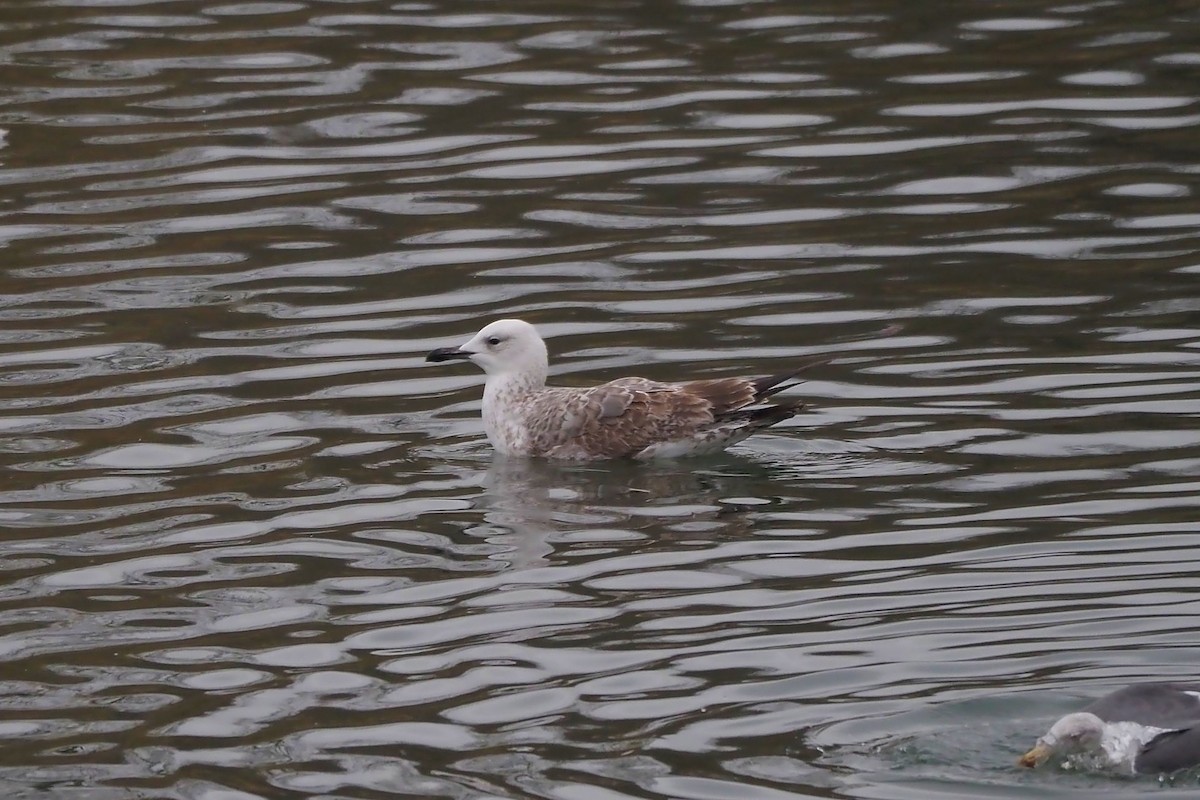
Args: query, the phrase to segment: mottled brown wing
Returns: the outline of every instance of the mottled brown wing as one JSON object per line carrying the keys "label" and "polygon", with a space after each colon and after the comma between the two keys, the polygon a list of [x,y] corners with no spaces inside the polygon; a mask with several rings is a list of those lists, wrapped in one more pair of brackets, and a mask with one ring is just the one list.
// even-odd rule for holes
{"label": "mottled brown wing", "polygon": [[[712,403],[714,416],[719,420],[754,405],[763,403],[780,392],[796,385],[798,375],[810,368],[828,362],[826,357],[811,360],[788,372],[756,378],[730,378],[696,381],[680,385],[683,390],[705,397]],[[799,409],[803,404],[799,401],[780,401],[775,397],[774,401],[782,411]]]}
{"label": "mottled brown wing", "polygon": [[713,416],[718,417],[741,409],[754,403],[760,394],[754,382],[743,378],[721,378],[688,382],[679,386],[681,391],[702,398],[709,403]]}
{"label": "mottled brown wing", "polygon": [[560,428],[564,435],[553,446],[572,444],[590,456],[608,458],[634,455],[652,444],[683,438],[713,422],[712,404],[703,396],[687,391],[681,385],[663,384],[641,379],[622,379],[580,392],[569,398]]}

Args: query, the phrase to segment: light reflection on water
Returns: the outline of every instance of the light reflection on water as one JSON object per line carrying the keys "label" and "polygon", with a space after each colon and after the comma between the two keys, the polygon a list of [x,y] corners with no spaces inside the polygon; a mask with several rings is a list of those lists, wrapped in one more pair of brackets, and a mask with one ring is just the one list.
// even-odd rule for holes
{"label": "light reflection on water", "polygon": [[[1011,9],[694,4],[651,10],[555,3],[529,13],[455,4],[184,3],[15,5],[0,8],[0,49],[11,89],[0,110],[0,240],[7,247],[0,304],[0,709],[0,791],[7,797],[747,797],[1140,797],[1154,780],[1013,764],[1051,718],[1130,680],[1196,678],[1198,398],[1197,272],[1195,14],[1188,6],[1022,4]],[[478,373],[424,364],[428,349],[461,341],[487,318],[516,315],[535,321],[550,340],[556,378],[578,384],[639,372],[665,379],[779,370],[824,354],[834,361],[805,375],[806,412],[721,456],[684,463],[563,465],[495,459],[480,434]],[[1195,792],[1186,774],[1162,791]]]}

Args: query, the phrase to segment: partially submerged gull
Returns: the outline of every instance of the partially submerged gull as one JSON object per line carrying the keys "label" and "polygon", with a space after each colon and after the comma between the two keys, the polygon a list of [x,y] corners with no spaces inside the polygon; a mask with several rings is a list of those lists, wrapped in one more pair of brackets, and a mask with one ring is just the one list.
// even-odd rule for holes
{"label": "partially submerged gull", "polygon": [[575,460],[666,458],[714,453],[746,438],[757,431],[794,416],[802,406],[797,401],[760,405],[765,399],[792,385],[787,382],[814,361],[788,373],[758,378],[721,378],[669,384],[638,377],[622,378],[590,388],[547,387],[548,359],[546,345],[533,326],[519,319],[504,319],[488,324],[461,347],[438,348],[427,355],[427,362],[469,359],[487,372],[482,412],[486,434],[497,451],[505,454]]}
{"label": "partially submerged gull", "polygon": [[1107,766],[1127,772],[1145,774],[1164,774],[1200,765],[1200,684],[1146,683],[1126,687],[1097,700],[1080,711],[1064,716],[1056,722],[1018,762],[1022,766],[1034,768],[1056,754],[1096,751],[1103,754]]}

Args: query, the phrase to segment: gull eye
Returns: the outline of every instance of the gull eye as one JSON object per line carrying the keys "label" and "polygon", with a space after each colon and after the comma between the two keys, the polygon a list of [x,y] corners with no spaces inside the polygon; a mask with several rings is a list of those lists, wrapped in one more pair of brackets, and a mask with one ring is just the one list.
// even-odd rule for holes
{"label": "gull eye", "polygon": [[502,342],[501,338],[496,336],[492,336],[487,339],[487,343],[492,346],[498,345]]}

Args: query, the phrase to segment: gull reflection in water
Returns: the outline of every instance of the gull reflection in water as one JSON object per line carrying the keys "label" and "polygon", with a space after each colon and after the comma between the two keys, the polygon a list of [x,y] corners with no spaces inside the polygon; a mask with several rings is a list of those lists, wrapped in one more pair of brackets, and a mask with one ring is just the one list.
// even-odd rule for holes
{"label": "gull reflection in water", "polygon": [[509,561],[512,568],[561,563],[562,559],[615,550],[639,549],[639,542],[666,543],[744,535],[748,527],[746,508],[770,502],[746,498],[764,479],[762,465],[727,456],[712,460],[686,460],[644,463],[617,461],[578,465],[531,459],[496,456],[483,477],[484,494],[479,498],[484,524],[469,531],[497,548],[493,558]]}

